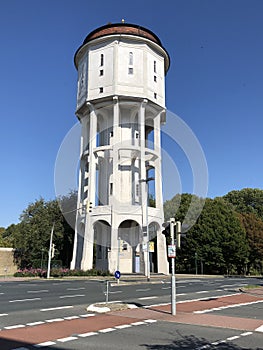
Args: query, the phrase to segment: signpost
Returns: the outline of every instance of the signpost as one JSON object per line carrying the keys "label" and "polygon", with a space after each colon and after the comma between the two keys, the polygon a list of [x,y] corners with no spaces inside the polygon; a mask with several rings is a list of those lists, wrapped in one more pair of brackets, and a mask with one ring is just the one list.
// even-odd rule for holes
{"label": "signpost", "polygon": [[171,241],[171,245],[168,246],[168,255],[172,260],[172,266],[171,287],[171,311],[172,315],[176,315],[176,283],[175,268],[176,248],[174,236],[174,227],[176,226],[177,247],[180,248],[181,225],[181,222],[177,221],[176,223],[174,218],[170,218],[170,229]]}

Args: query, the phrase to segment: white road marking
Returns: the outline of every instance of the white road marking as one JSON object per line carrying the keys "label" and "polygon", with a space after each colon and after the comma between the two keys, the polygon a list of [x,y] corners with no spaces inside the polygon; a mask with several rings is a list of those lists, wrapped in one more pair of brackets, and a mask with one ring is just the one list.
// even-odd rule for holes
{"label": "white road marking", "polygon": [[125,324],[123,325],[115,326],[116,329],[123,329],[132,327],[132,325],[130,324]]}
{"label": "white road marking", "polygon": [[48,290],[38,290],[34,291],[27,291],[27,293],[45,293],[50,291]]}
{"label": "white road marking", "polygon": [[236,304],[232,304],[219,307],[208,309],[196,311],[194,311],[194,313],[199,314],[207,313],[209,312],[218,311],[230,308],[240,307],[255,304],[262,303],[263,301],[263,300],[258,300],[260,301],[249,302]]}
{"label": "white road marking", "polygon": [[34,326],[43,324],[46,322],[40,321],[36,321],[38,322],[33,322],[25,324],[28,326]]}
{"label": "white road marking", "polygon": [[209,291],[203,290],[205,291],[199,291],[195,293],[198,294],[209,293]]}
{"label": "white road marking", "polygon": [[135,322],[131,323],[132,326],[136,326],[145,324],[145,322],[141,321],[137,321],[139,322]]}
{"label": "white road marking", "polygon": [[66,309],[73,308],[73,306],[62,306],[60,307],[49,308],[41,309],[39,310],[43,312],[49,311],[53,311],[57,310]]}
{"label": "white road marking", "polygon": [[85,297],[85,295],[81,294],[77,294],[75,295],[68,295],[60,296],[59,298],[63,299],[66,298],[70,298],[81,297]]}
{"label": "white road marking", "polygon": [[16,325],[4,327],[4,329],[8,330],[20,328],[24,328],[25,326],[26,325],[18,324],[20,325]]}
{"label": "white road marking", "polygon": [[152,290],[150,288],[146,288],[144,289],[136,289],[137,292],[140,292]]}
{"label": "white road marking", "polygon": [[81,287],[79,288],[67,288],[66,290],[72,291],[83,290],[85,289],[85,287]]}
{"label": "white road marking", "polygon": [[254,333],[252,332],[248,331],[250,332],[245,332],[239,335],[241,335],[242,336],[246,336],[251,335]]}
{"label": "white road marking", "polygon": [[143,321],[149,323],[153,323],[157,322],[157,320],[151,319],[147,319]]}
{"label": "white road marking", "polygon": [[60,342],[64,343],[70,341],[79,339],[77,338],[79,337],[71,336],[69,337],[57,339],[58,342]]}
{"label": "white road marking", "polygon": [[87,332],[89,333],[78,334],[78,337],[84,337],[82,338],[87,337],[95,335],[99,335],[98,334],[97,332]]}
{"label": "white road marking", "polygon": [[30,299],[24,299],[10,300],[9,303],[21,302],[32,301],[41,300],[41,298],[34,298]]}
{"label": "white road marking", "polygon": [[9,315],[5,313],[2,314],[0,314],[0,317],[7,316]]}
{"label": "white road marking", "polygon": [[77,316],[67,316],[69,317],[64,317],[64,320],[71,320],[78,319],[81,317]]}
{"label": "white road marking", "polygon": [[170,289],[171,289],[170,285],[169,287],[162,287],[163,290]]}
{"label": "white road marking", "polygon": [[112,292],[108,292],[111,294],[123,293],[122,292],[124,291],[116,291]]}
{"label": "white road marking", "polygon": [[64,321],[64,319],[60,318],[56,318],[54,319],[49,319],[44,321],[48,323],[59,322]]}
{"label": "white road marking", "polygon": [[182,296],[186,295],[186,293],[178,293],[177,296]]}
{"label": "white road marking", "polygon": [[107,329],[102,329],[97,332],[103,333],[106,333],[111,332],[117,330],[114,328],[105,328]]}
{"label": "white road marking", "polygon": [[241,336],[231,336],[233,337],[229,337],[225,340],[231,341],[237,339],[241,338],[239,337]]}
{"label": "white road marking", "polygon": [[156,296],[152,296],[150,297],[142,297],[137,299],[142,300],[146,300],[151,299],[155,299],[158,297]]}
{"label": "white road marking", "polygon": [[52,341],[48,341],[46,342],[45,342],[34,345],[34,347],[44,347],[49,346],[57,344],[56,343]]}
{"label": "white road marking", "polygon": [[259,332],[263,332],[263,325],[261,325],[261,326],[255,329],[255,331]]}
{"label": "white road marking", "polygon": [[51,284],[54,285],[60,285],[71,284],[71,282],[57,282],[59,283],[55,282]]}
{"label": "white road marking", "polygon": [[83,318],[95,316],[95,314],[93,313],[89,313],[91,314],[88,314],[78,315]]}
{"label": "white road marking", "polygon": [[4,295],[6,293],[1,292],[0,295]]}

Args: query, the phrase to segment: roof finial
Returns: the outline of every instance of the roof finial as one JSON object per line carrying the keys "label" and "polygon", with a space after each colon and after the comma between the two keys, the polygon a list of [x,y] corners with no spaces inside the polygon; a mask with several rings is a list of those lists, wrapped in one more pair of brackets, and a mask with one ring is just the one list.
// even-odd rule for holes
{"label": "roof finial", "polygon": [[123,19],[120,21],[123,23],[126,21]]}

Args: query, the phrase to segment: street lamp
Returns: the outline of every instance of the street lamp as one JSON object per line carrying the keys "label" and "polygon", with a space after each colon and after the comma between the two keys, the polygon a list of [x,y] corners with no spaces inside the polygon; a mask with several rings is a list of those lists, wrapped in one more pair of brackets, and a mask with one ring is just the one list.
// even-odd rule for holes
{"label": "street lamp", "polygon": [[148,182],[154,180],[154,177],[147,177],[149,178],[139,180],[139,182],[143,183],[144,182],[146,186],[146,204],[145,219],[146,229],[147,251],[146,249],[147,255],[147,274],[146,272],[147,277],[147,281],[150,281],[150,260],[149,243],[149,236],[148,219],[148,194],[149,190],[148,186]]}

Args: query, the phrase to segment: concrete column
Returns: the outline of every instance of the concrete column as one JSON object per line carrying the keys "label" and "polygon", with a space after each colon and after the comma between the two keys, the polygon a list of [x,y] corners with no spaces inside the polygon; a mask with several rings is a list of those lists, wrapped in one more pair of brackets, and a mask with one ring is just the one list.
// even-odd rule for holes
{"label": "concrete column", "polygon": [[[89,185],[88,202],[91,202],[94,206],[95,202],[96,180],[96,160],[94,154],[94,150],[96,146],[97,122],[97,117],[93,106],[89,103],[90,111],[90,126],[89,149]],[[92,214],[87,209],[86,216],[85,233],[84,237],[83,252],[81,264],[81,268],[84,270],[91,269],[93,264],[93,252],[94,232],[93,223],[91,219]]]}

